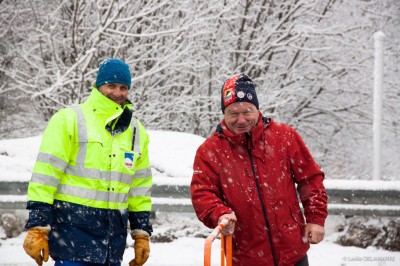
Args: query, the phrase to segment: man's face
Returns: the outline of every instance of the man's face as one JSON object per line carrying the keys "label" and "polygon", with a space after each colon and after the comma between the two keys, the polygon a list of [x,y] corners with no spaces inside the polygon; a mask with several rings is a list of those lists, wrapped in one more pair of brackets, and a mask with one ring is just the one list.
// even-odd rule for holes
{"label": "man's face", "polygon": [[227,106],[225,109],[224,119],[227,126],[233,133],[237,134],[239,133],[250,132],[253,127],[257,124],[259,113],[257,109],[253,104],[246,102],[236,102]]}
{"label": "man's face", "polygon": [[122,106],[124,105],[127,98],[129,92],[129,88],[126,85],[118,83],[107,83],[102,85],[98,88],[98,89],[102,94],[116,103],[121,105]]}

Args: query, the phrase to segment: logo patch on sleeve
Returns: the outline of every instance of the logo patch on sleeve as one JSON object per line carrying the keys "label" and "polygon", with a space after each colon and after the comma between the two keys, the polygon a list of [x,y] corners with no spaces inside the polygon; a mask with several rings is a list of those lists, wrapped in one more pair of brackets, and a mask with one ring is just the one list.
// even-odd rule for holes
{"label": "logo patch on sleeve", "polygon": [[134,157],[134,153],[132,152],[125,152],[124,155],[124,164],[127,169],[132,169],[133,167]]}

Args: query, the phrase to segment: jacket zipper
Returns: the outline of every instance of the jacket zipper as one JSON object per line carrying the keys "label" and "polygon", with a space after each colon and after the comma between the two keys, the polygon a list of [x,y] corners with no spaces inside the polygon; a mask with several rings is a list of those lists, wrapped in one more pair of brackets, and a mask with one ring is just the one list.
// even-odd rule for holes
{"label": "jacket zipper", "polygon": [[[258,195],[262,209],[265,222],[269,240],[269,242],[271,250],[274,263],[275,266],[277,266],[278,265],[272,240],[270,229],[269,222],[267,215],[265,204],[262,198],[261,189],[259,182],[256,177],[256,175],[252,156],[251,151],[248,145],[247,145],[247,149],[251,165],[252,171],[256,186],[258,194]],[[251,135],[250,133],[246,133],[247,144],[249,143],[249,140]]]}

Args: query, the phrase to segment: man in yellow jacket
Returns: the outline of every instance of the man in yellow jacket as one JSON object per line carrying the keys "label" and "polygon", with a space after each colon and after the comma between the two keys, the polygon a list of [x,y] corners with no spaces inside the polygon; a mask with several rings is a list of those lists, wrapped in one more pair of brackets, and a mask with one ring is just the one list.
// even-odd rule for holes
{"label": "man in yellow jacket", "polygon": [[128,64],[116,58],[109,58],[100,63],[95,85],[90,95],[85,103],[60,110],[51,118],[43,135],[39,152],[28,190],[28,202],[29,218],[26,225],[28,232],[23,246],[26,252],[41,266],[50,257],[55,260],[55,266],[121,265],[125,248],[129,222],[131,235],[134,240],[135,257],[128,265],[133,266],[143,265],[149,257],[149,238],[152,232],[152,226],[150,222],[152,177],[148,153],[149,137],[144,127],[132,114],[131,108],[132,104],[127,98],[131,83],[131,75]]}

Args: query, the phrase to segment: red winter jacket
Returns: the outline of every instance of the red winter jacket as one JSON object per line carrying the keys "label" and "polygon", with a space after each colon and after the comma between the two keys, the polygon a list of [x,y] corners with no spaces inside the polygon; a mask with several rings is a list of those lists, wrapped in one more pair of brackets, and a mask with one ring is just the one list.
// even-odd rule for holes
{"label": "red winter jacket", "polygon": [[221,215],[234,211],[238,220],[236,223],[233,238],[233,265],[258,266],[274,265],[273,250],[277,265],[292,265],[299,261],[306,253],[309,248],[309,244],[302,241],[305,223],[296,192],[296,185],[304,210],[304,214],[307,223],[313,223],[323,226],[327,215],[327,195],[323,184],[324,174],[314,160],[299,134],[291,127],[262,117],[261,112],[257,126],[250,133],[234,134],[228,129],[223,121],[214,134],[210,137],[198,148],[194,163],[194,171],[191,183],[191,191],[192,203],[199,219],[209,228],[215,228]]}

